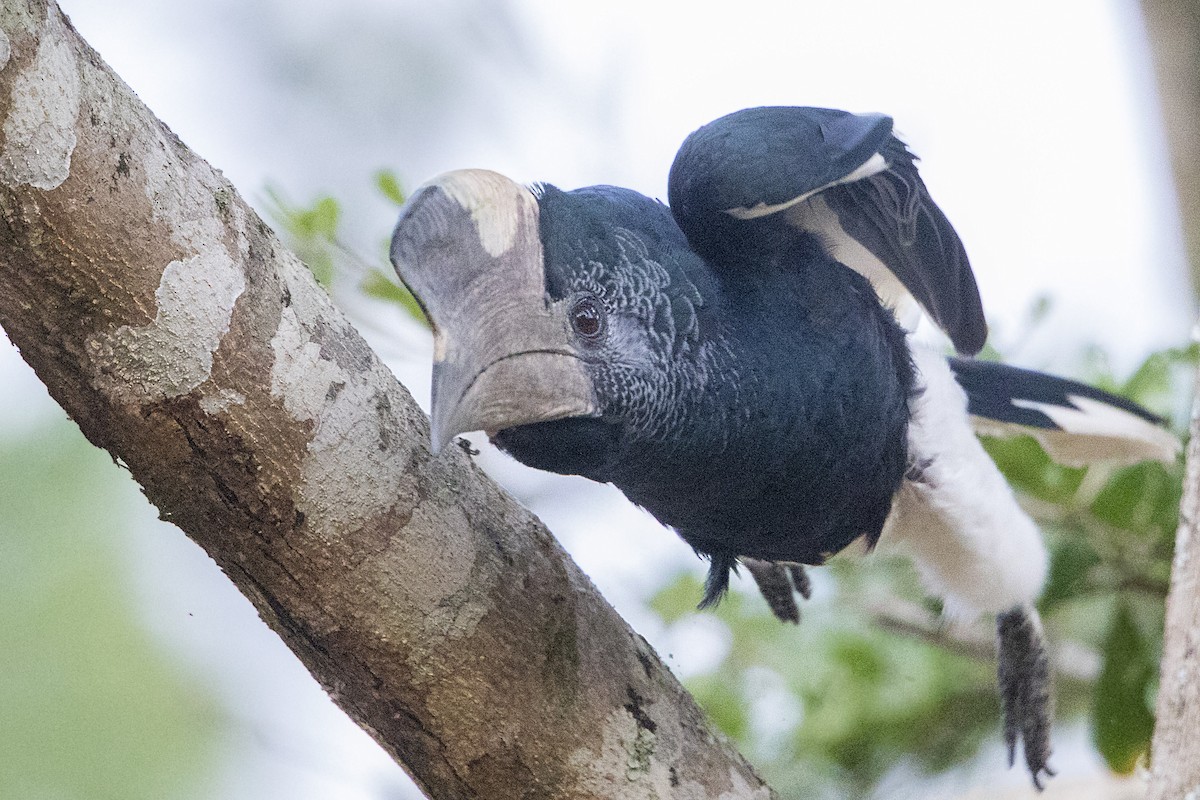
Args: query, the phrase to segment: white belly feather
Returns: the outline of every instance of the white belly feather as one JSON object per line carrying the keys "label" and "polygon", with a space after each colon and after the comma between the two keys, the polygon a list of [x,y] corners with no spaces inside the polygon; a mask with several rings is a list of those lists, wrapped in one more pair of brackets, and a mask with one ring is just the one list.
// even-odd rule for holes
{"label": "white belly feather", "polygon": [[908,435],[910,458],[919,473],[903,482],[883,531],[881,546],[910,554],[929,592],[945,599],[947,613],[965,615],[1002,611],[1034,601],[1041,592],[1048,568],[1048,555],[1038,527],[1019,505],[1011,488],[977,439],[968,416],[966,395],[953,377],[944,356],[914,344],[913,353],[923,391],[914,401]]}

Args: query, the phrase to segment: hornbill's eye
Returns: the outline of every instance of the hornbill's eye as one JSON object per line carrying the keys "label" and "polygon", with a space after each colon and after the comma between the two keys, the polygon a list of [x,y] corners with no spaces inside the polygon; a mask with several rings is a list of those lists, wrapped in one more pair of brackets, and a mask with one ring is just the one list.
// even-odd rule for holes
{"label": "hornbill's eye", "polygon": [[604,310],[600,302],[594,296],[586,295],[576,300],[571,309],[570,315],[572,327],[578,335],[587,340],[596,340],[603,334],[605,318]]}

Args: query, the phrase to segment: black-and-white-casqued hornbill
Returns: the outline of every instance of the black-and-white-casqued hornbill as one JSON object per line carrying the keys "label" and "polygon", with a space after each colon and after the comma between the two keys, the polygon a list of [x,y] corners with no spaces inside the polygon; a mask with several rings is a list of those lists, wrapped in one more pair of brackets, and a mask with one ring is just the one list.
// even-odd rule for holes
{"label": "black-and-white-casqued hornbill", "polygon": [[[739,560],[749,568],[778,616],[796,620],[794,590],[806,592],[802,566],[820,564],[855,540],[890,543],[910,553],[928,589],[958,613],[995,613],[1004,729],[1011,761],[1019,738],[1035,785],[1049,774],[1050,675],[1035,602],[1047,572],[1047,553],[1038,531],[976,438],[975,431],[1032,433],[1060,462],[1174,460],[1179,445],[1154,416],[1133,403],[1070,380],[969,358],[983,347],[988,332],[975,280],[958,235],[929,195],[910,154],[886,116],[804,107],[764,107],[736,112],[699,129],[686,139],[669,173],[668,206],[627,189],[601,185],[567,192],[546,184],[527,188],[488,170],[463,170],[439,176],[418,189],[403,208],[391,245],[391,260],[434,326],[432,437],[435,450],[463,431],[486,430],[497,447],[533,467],[612,483],[711,561],[702,606],[719,601]],[[962,357],[947,357],[913,342],[901,325],[922,310],[943,329]]]}

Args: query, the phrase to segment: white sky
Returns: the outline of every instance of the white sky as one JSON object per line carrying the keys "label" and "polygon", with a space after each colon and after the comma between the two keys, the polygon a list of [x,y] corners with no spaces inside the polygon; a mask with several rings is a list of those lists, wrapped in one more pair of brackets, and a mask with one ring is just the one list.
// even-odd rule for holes
{"label": "white sky", "polygon": [[[1055,297],[1055,314],[1016,356],[1032,366],[1071,368],[1084,342],[1100,342],[1127,368],[1151,347],[1183,343],[1192,324],[1193,302],[1186,280],[1142,32],[1133,0],[1019,0],[996,6],[939,0],[909,3],[864,0],[724,3],[611,0],[603,4],[532,0],[512,2],[513,26],[491,25],[487,1],[273,0],[60,0],[79,30],[160,117],[254,201],[269,180],[301,201],[324,189],[346,200],[355,244],[370,253],[389,232],[395,210],[367,196],[373,170],[393,166],[411,186],[439,171],[462,167],[491,167],[524,181],[546,180],[567,188],[594,183],[620,183],[661,198],[673,152],[688,132],[723,113],[757,104],[805,104],[889,113],[921,161],[925,181],[966,242],[994,329],[1010,342],[1034,297]],[[664,559],[691,558],[685,550],[607,487],[584,487],[586,516],[573,511],[580,501],[563,499],[561,480],[518,472],[507,481],[529,499],[600,585],[637,624],[636,599]],[[428,356],[419,333],[349,298],[359,323],[418,397],[427,393]],[[204,602],[218,582],[197,553],[153,551],[156,566],[177,564],[164,583],[147,588],[167,629],[183,604]],[[0,342],[0,428],[24,428],[54,411],[5,342]],[[246,676],[244,666],[223,668],[242,698],[270,696],[304,677]],[[363,764],[347,785],[384,769],[374,755],[345,756],[359,745],[309,744],[334,762]],[[225,612],[213,612],[211,630],[187,646],[218,664],[228,640]],[[300,701],[286,694],[272,713],[283,726]],[[331,796],[317,781],[286,796]],[[242,784],[229,797],[267,796]],[[289,762],[264,784],[295,771]]]}

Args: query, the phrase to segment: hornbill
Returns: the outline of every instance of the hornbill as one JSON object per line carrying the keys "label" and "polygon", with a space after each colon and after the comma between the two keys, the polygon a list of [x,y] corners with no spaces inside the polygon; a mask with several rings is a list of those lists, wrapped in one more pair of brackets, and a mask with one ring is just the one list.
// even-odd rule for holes
{"label": "hornbill", "polygon": [[[1030,432],[1061,462],[1174,460],[1180,445],[1153,414],[1125,400],[1073,381],[970,357],[981,350],[988,334],[980,297],[962,242],[918,175],[914,156],[893,133],[891,117],[807,107],[762,107],[732,113],[693,132],[682,145],[669,172],[668,206],[630,190],[599,185],[566,192],[547,184],[526,188],[494,172],[464,169],[439,176],[415,191],[402,210],[391,244],[391,261],[434,325],[432,444],[437,451],[462,432],[484,429],[499,448],[535,468],[612,483],[711,561],[702,606],[718,602],[738,561],[746,564],[778,617],[797,619],[793,590],[808,594],[802,565],[818,565],[856,540],[891,542],[911,555],[928,589],[959,613],[996,615],[1000,690],[1010,765],[1019,739],[1035,786],[1049,774],[1051,700],[1046,652],[1035,603],[1049,560],[1039,533],[974,435],[980,423],[991,433]],[[948,358],[914,342],[903,327],[922,311],[944,330],[960,356]]]}

